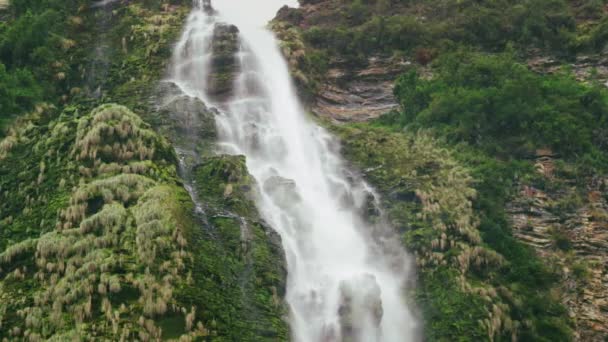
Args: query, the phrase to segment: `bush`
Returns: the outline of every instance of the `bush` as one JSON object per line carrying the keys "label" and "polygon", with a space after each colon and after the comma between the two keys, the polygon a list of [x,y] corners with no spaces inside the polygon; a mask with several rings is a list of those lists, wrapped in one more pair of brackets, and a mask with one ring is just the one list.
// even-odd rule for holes
{"label": "bush", "polygon": [[[465,45],[492,51],[501,51],[511,43],[520,48],[535,47],[551,50],[560,55],[572,53],[576,34],[576,23],[566,0],[528,0],[511,1],[503,0],[487,2],[465,1],[454,2],[413,0],[407,1],[371,1],[353,0],[342,14],[342,20],[320,27],[314,26],[304,32],[305,40],[317,48],[323,48],[342,55],[353,56],[363,53],[392,53],[396,51],[411,53],[415,48],[445,48],[445,41],[450,41]],[[390,13],[386,8],[392,6]]]}
{"label": "bush", "polygon": [[6,122],[15,115],[21,112],[31,110],[36,102],[42,98],[42,90],[35,81],[33,75],[26,69],[18,69],[11,73],[8,73],[4,65],[0,62],[0,132],[2,132]]}
{"label": "bush", "polygon": [[402,106],[402,123],[412,127],[432,127],[453,142],[463,142],[481,147],[487,151],[514,156],[529,155],[535,148],[550,147],[566,156],[590,153],[599,147],[602,136],[597,134],[599,127],[605,128],[608,124],[608,93],[596,86],[583,84],[564,74],[545,76],[538,75],[528,70],[526,66],[518,63],[508,54],[496,55],[462,52],[442,56],[437,64],[437,74],[433,80],[423,80],[413,71],[399,78],[394,91]]}

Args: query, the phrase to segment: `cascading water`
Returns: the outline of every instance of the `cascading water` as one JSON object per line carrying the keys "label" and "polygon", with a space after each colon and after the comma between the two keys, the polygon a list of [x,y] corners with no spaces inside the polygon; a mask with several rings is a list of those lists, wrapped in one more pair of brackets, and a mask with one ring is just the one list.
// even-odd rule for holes
{"label": "cascading water", "polygon": [[[222,110],[216,119],[220,138],[219,145],[224,153],[246,155],[249,170],[259,185],[259,194],[256,203],[262,216],[281,236],[287,259],[289,275],[286,299],[289,304],[293,340],[306,342],[325,341],[414,341],[415,321],[404,301],[404,284],[407,279],[408,257],[396,240],[391,237],[387,226],[369,223],[361,212],[371,191],[358,177],[349,174],[336,151],[337,144],[327,132],[307,118],[298,100],[290,79],[287,66],[278,48],[275,37],[263,26],[286,0],[221,0],[211,8],[208,0],[198,0],[174,54],[172,81],[186,93]],[[212,66],[211,45],[214,29],[218,23],[234,24],[239,28],[240,50],[236,55],[238,70],[231,96],[222,100],[209,96],[208,81]]]}

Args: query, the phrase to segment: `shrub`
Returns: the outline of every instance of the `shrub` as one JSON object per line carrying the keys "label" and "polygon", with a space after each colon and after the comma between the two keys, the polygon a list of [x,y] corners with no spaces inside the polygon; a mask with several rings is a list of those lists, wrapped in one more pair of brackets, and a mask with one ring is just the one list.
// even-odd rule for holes
{"label": "shrub", "polygon": [[421,79],[414,71],[402,76],[396,84],[395,93],[402,106],[402,120],[405,125],[416,127],[432,127],[453,142],[463,142],[481,147],[486,150],[514,156],[528,155],[535,148],[549,147],[566,156],[589,153],[595,150],[602,138],[596,134],[598,127],[606,127],[608,123],[608,93],[596,86],[583,84],[564,74],[545,76],[535,74],[524,65],[518,63],[508,54],[492,55],[464,52],[443,55],[437,63],[437,75],[431,80]]}

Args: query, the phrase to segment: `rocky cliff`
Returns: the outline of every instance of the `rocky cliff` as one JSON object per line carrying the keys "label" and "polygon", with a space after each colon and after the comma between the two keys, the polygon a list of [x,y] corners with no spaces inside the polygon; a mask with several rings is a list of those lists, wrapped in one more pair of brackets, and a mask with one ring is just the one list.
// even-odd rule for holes
{"label": "rocky cliff", "polygon": [[536,160],[536,166],[539,173],[546,178],[547,185],[539,188],[532,184],[520,184],[518,193],[514,196],[508,208],[516,237],[536,250],[539,255],[557,268],[560,275],[560,296],[576,326],[577,333],[576,338],[581,341],[601,341],[608,333],[608,296],[608,274],[606,268],[608,257],[608,208],[605,195],[606,179],[601,177],[578,179],[569,176],[563,165],[555,167],[560,161],[553,156],[550,151],[540,151]]}
{"label": "rocky cliff", "polygon": [[[423,132],[438,137],[438,141],[426,140],[408,129],[408,122],[399,121],[397,113],[417,104],[398,99],[393,92],[394,82],[402,73],[414,70],[424,79],[432,79],[436,71],[433,61],[440,55],[460,46],[493,53],[505,51],[495,45],[510,30],[504,26],[491,38],[483,34],[496,28],[489,21],[477,32],[466,25],[466,13],[479,18],[498,18],[500,12],[506,13],[497,25],[511,20],[514,12],[507,7],[484,5],[483,15],[462,2],[451,19],[444,18],[446,7],[422,2],[379,1],[373,2],[301,1],[298,9],[282,8],[271,26],[280,39],[293,76],[311,111],[329,125],[340,123],[334,129],[342,137],[345,156],[364,172],[367,180],[381,191],[383,204],[393,222],[404,234],[404,243],[416,254],[419,268],[417,298],[426,326],[426,336],[431,340],[463,338],[497,340],[558,340],[603,341],[608,335],[606,331],[606,224],[605,171],[582,172],[576,158],[558,158],[548,149],[539,149],[536,158],[516,156],[519,172],[486,178],[485,174],[497,164],[506,170],[512,162],[504,151],[482,157],[470,157],[475,148],[446,144],[440,131]],[[572,16],[572,26],[562,26],[580,38],[576,43],[563,43],[555,50],[542,38],[526,42],[512,40],[510,48],[530,69],[542,75],[570,73],[580,82],[602,84],[607,80],[603,58],[593,46],[603,26],[602,7],[596,16],[583,11],[587,4],[560,2],[565,14],[547,14],[552,18]],[[429,192],[423,191],[425,182],[437,197],[444,185],[456,196],[472,191],[470,196],[455,201],[469,204],[473,210],[468,216],[451,204],[452,214],[445,213],[436,221],[424,223],[426,205],[433,205],[429,212],[438,213],[443,208],[440,196],[429,201]],[[479,229],[482,246],[494,255],[486,261],[469,236],[466,240],[467,248],[459,245],[458,238],[450,235],[449,217],[457,217],[461,225],[469,218],[474,232]],[[551,337],[534,320],[546,313],[524,313],[537,300],[544,301],[551,320],[563,319],[564,334]],[[462,264],[450,265],[450,259],[467,250],[475,265],[493,270],[477,272],[470,278]],[[546,295],[532,300],[520,287],[538,276]],[[442,278],[443,290],[453,285],[451,303],[433,289],[443,269],[460,276]],[[449,307],[459,307],[459,314],[478,318],[481,326],[469,327],[447,313]],[[481,313],[461,305],[456,298],[469,295],[466,301],[477,303]],[[516,271],[526,263],[514,260],[521,257],[545,266]],[[443,324],[453,327],[462,325],[457,334],[442,330]],[[432,146],[445,146],[454,158],[448,157]],[[471,184],[456,184],[455,179],[465,179],[472,176]],[[435,176],[463,169],[466,174]],[[513,273],[507,278],[498,277],[491,272]],[[426,39],[434,34],[443,46]],[[489,311],[482,310],[484,300],[489,304]],[[400,36],[391,41],[392,29]],[[596,132],[604,128],[604,122],[598,124]],[[475,285],[467,285],[468,279],[474,279]],[[426,165],[423,155],[431,158]],[[497,239],[497,229],[503,231]]]}

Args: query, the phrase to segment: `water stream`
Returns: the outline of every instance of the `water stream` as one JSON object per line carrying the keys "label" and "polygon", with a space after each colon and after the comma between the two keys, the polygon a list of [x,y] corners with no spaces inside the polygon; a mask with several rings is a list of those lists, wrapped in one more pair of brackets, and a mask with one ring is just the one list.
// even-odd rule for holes
{"label": "water stream", "polygon": [[[294,0],[218,0],[211,11],[207,0],[197,0],[181,38],[175,49],[171,79],[183,92],[221,110],[216,119],[219,135],[218,145],[222,153],[246,155],[248,170],[257,181],[260,191],[256,203],[262,216],[281,236],[286,254],[289,274],[286,300],[289,304],[292,339],[299,342],[334,341],[413,341],[416,323],[405,302],[404,285],[407,281],[409,258],[386,225],[369,221],[363,213],[373,192],[360,178],[348,171],[339,154],[339,145],[331,135],[308,118],[298,99],[290,78],[287,65],[278,48],[276,38],[264,27],[282,4],[297,5]],[[238,74],[235,79],[231,96],[227,99],[218,100],[209,95],[207,83],[212,66],[212,52],[210,48],[214,29],[219,22],[233,24],[239,28]]]}

